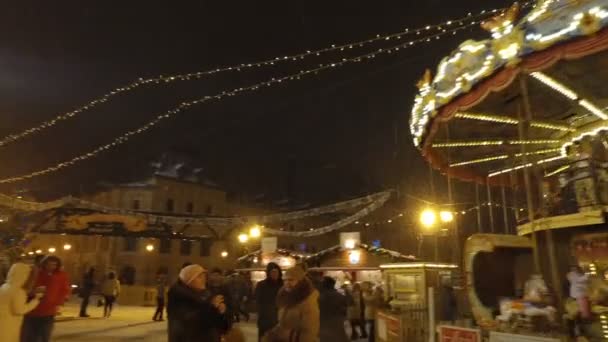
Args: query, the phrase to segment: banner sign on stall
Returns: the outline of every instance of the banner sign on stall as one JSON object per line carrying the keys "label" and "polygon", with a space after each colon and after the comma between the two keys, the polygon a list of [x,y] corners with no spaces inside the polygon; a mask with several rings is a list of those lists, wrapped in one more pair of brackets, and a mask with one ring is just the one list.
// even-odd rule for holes
{"label": "banner sign on stall", "polygon": [[476,329],[470,329],[461,327],[451,326],[438,326],[439,338],[439,342],[481,342],[481,334],[480,330]]}
{"label": "banner sign on stall", "polygon": [[273,253],[277,251],[277,237],[265,237],[261,239],[261,252],[264,253]]}

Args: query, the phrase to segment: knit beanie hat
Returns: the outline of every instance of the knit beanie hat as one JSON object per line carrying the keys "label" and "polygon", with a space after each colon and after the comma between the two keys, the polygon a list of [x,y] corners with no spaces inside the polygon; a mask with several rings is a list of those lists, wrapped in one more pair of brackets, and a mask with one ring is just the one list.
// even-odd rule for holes
{"label": "knit beanie hat", "polygon": [[287,279],[293,279],[297,281],[302,281],[305,277],[306,273],[302,267],[298,265],[288,269],[285,273],[284,278]]}
{"label": "knit beanie hat", "polygon": [[206,271],[202,266],[195,264],[184,267],[180,272],[179,274],[179,278],[184,284],[188,285],[196,278]]}

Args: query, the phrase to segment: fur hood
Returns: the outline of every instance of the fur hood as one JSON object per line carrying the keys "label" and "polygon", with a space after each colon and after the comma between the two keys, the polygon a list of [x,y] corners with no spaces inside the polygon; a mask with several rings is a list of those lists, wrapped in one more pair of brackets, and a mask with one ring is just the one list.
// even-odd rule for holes
{"label": "fur hood", "polygon": [[286,290],[285,287],[281,288],[277,296],[277,306],[280,308],[290,308],[299,304],[303,302],[307,299],[312,295],[316,295],[318,298],[318,293],[313,286],[311,282],[308,278],[305,278],[299,282],[293,290],[289,291]]}

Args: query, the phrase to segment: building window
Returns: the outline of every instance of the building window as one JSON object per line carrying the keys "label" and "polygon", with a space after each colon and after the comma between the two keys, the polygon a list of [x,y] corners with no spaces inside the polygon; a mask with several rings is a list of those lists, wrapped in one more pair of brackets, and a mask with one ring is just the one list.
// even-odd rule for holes
{"label": "building window", "polygon": [[140,208],[140,200],[137,199],[132,201],[132,209],[135,210],[139,210]]}
{"label": "building window", "polygon": [[168,199],[166,203],[166,211],[169,212],[173,212],[174,210],[174,200],[172,199]]}
{"label": "building window", "polygon": [[212,242],[210,239],[200,240],[200,256],[203,257],[207,257],[211,255],[211,250]]}
{"label": "building window", "polygon": [[189,213],[193,213],[194,209],[194,205],[193,202],[188,202],[186,206],[186,212]]}
{"label": "building window", "polygon": [[128,252],[135,252],[137,249],[137,239],[134,237],[127,237],[123,239],[125,243],[124,248],[125,246],[124,250]]}
{"label": "building window", "polygon": [[184,256],[190,255],[191,253],[191,248],[192,244],[191,241],[187,240],[182,240],[180,244],[180,254]]}
{"label": "building window", "polygon": [[211,215],[213,212],[213,206],[211,205],[206,205],[205,212],[207,215]]}
{"label": "building window", "polygon": [[171,240],[169,239],[161,239],[160,241],[159,252],[162,254],[169,254],[171,251]]}

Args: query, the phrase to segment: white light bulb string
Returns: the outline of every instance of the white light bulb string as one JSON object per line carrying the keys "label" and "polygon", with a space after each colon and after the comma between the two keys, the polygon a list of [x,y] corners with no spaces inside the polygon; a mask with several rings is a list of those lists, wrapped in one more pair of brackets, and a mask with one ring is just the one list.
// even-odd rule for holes
{"label": "white light bulb string", "polygon": [[[447,21],[441,24],[429,25],[412,30],[407,28],[400,32],[386,35],[378,35],[374,38],[361,41],[348,43],[340,45],[335,45],[317,50],[281,57],[274,58],[252,63],[244,63],[232,66],[218,68],[210,70],[191,73],[166,76],[161,76],[145,79],[141,78],[129,84],[117,88],[101,96],[74,110],[60,114],[51,119],[43,122],[38,125],[17,133],[10,134],[0,139],[0,148],[48,128],[55,126],[59,122],[67,120],[85,112],[101,104],[106,102],[115,96],[123,93],[127,93],[142,86],[150,84],[160,84],[199,79],[206,76],[228,71],[240,71],[257,67],[270,66],[281,62],[290,61],[297,61],[313,55],[318,56],[324,53],[335,51],[343,51],[347,49],[351,49],[380,41],[387,41],[393,39],[400,39],[404,36],[414,34],[419,35],[423,32],[430,31],[434,29],[439,30],[443,33],[453,32],[463,27],[477,24],[480,22],[474,21],[466,25],[467,20],[475,19],[497,13],[501,9],[484,10],[474,16],[471,12],[466,16],[461,18]],[[461,26],[449,30],[445,27],[453,27],[457,25]]]}
{"label": "white light bulb string", "polygon": [[102,152],[123,144],[133,136],[145,132],[158,124],[163,120],[168,119],[181,112],[195,105],[198,105],[213,100],[220,100],[226,97],[230,97],[245,92],[258,90],[262,87],[276,85],[287,81],[298,80],[303,76],[319,73],[318,72],[343,66],[349,63],[354,63],[376,58],[380,54],[391,54],[400,50],[409,48],[419,43],[432,41],[448,33],[466,29],[473,24],[456,28],[452,31],[441,32],[431,36],[424,37],[387,48],[383,48],[361,55],[349,58],[344,58],[340,61],[321,65],[321,66],[285,76],[268,80],[244,87],[236,88],[230,91],[222,91],[221,93],[211,96],[207,96],[191,101],[183,102],[178,106],[162,113],[138,128],[127,132],[119,136],[109,143],[98,147],[88,152],[50,167],[23,175],[0,179],[0,184],[4,184],[13,183],[52,173],[91,158]]}

